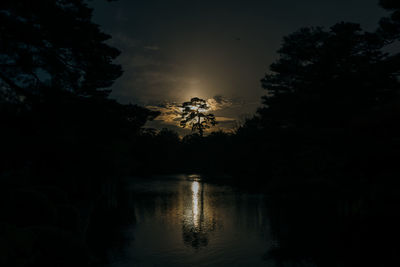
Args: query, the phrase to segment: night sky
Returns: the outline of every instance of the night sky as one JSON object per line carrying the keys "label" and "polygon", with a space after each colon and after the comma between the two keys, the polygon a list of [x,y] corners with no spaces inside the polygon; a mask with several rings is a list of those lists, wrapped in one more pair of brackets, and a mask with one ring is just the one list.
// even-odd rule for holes
{"label": "night sky", "polygon": [[89,3],[94,9],[94,21],[101,25],[102,29],[113,36],[110,44],[123,51],[117,62],[123,65],[124,75],[114,84],[112,96],[122,103],[135,103],[159,110],[164,113],[148,126],[159,128],[167,126],[176,130],[179,119],[178,105],[194,96],[207,99],[223,130],[233,127],[235,120],[241,121],[246,117],[251,116],[260,105],[260,96],[266,93],[260,87],[260,80],[268,70],[268,66],[275,60],[283,37],[305,26],[321,26],[328,27],[341,21],[359,22],[364,30],[374,30],[380,18],[388,13],[378,6],[378,0],[279,0],[251,1],[247,0],[229,1],[215,0],[211,1],[145,0],[121,0],[114,2],[96,0]]}

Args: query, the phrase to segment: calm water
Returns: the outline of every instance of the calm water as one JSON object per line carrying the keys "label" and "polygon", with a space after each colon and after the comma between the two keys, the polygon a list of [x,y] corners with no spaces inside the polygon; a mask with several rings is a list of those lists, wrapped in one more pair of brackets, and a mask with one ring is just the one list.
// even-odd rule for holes
{"label": "calm water", "polygon": [[206,183],[197,175],[177,175],[179,176],[162,177],[151,179],[137,179],[130,184],[129,190],[131,211],[136,219],[124,232],[127,241],[120,253],[110,253],[112,267],[139,266],[274,266],[273,262],[263,259],[268,249],[275,245],[271,237],[264,195],[251,194],[235,191],[230,187]]}

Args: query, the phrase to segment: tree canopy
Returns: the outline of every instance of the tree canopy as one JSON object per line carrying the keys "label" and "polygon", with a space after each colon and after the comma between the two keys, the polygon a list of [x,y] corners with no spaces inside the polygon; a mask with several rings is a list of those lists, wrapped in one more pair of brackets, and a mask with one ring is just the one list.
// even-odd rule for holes
{"label": "tree canopy", "polygon": [[184,128],[189,125],[191,128],[192,132],[197,131],[202,136],[205,130],[211,128],[209,127],[214,126],[218,123],[215,118],[215,115],[210,113],[206,114],[206,113],[210,108],[205,100],[196,97],[188,101],[183,103],[182,108],[182,119],[180,125]]}
{"label": "tree canopy", "polygon": [[[73,158],[79,161],[85,158],[97,163],[102,159],[104,166],[113,164],[106,160],[105,154],[122,157],[122,152],[134,145],[139,137],[141,127],[160,113],[135,105],[123,105],[107,97],[114,82],[122,73],[121,66],[113,62],[121,52],[105,43],[112,37],[102,32],[98,25],[92,22],[92,10],[84,0],[47,0],[39,1],[17,0],[6,0],[0,2],[0,120],[5,129],[1,132],[3,152],[7,156],[0,169],[17,168],[27,165],[37,168],[43,162],[50,166],[49,162],[57,158],[60,161],[52,166],[63,165]],[[82,152],[71,156],[73,150]],[[129,145],[121,146],[122,139]],[[59,157],[46,157],[51,153]],[[88,170],[95,170],[86,164]],[[52,151],[56,146],[58,151]]]}
{"label": "tree canopy", "polygon": [[261,80],[263,88],[267,90],[267,95],[262,98],[265,106],[258,111],[265,125],[278,125],[282,127],[299,126],[317,126],[340,127],[346,126],[356,114],[382,106],[393,99],[397,92],[399,84],[392,70],[385,65],[388,55],[381,50],[385,44],[384,40],[377,34],[362,31],[358,24],[350,23],[339,23],[327,30],[320,28],[303,28],[296,32],[285,37],[283,44],[279,51],[279,59],[270,66],[271,71]]}
{"label": "tree canopy", "polygon": [[0,86],[3,96],[27,96],[40,94],[48,88],[68,91],[84,96],[91,96],[98,95],[105,96],[109,93],[108,89],[122,73],[120,65],[116,65],[112,61],[121,53],[115,48],[111,47],[104,42],[112,37],[100,31],[99,26],[91,21],[92,11],[83,0],[68,1],[62,0],[47,0],[39,1],[17,0],[5,0],[0,3]]}

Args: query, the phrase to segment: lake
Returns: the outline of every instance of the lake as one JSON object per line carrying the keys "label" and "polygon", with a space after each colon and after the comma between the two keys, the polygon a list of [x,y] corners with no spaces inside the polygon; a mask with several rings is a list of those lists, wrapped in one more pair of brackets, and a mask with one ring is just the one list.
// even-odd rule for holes
{"label": "lake", "polygon": [[277,245],[271,235],[268,213],[265,196],[261,194],[251,194],[235,190],[231,187],[204,182],[200,175],[176,175],[141,179],[136,178],[130,182],[127,188],[133,221],[123,232],[126,241],[123,247],[118,252],[114,251],[109,253],[109,257],[112,267],[151,266],[275,266],[272,261],[267,260],[265,256],[268,250]]}
{"label": "lake", "polygon": [[[273,189],[268,195],[248,192],[236,187],[212,183],[200,175],[173,175],[167,176],[128,179],[124,187],[125,193],[115,195],[120,196],[118,212],[92,221],[98,221],[96,240],[107,244],[107,257],[110,267],[191,266],[230,266],[309,267],[400,266],[392,262],[398,262],[398,216],[395,210],[394,202],[378,202],[385,197],[371,199],[366,190],[357,190],[353,189],[346,194],[345,190],[325,185],[299,184],[276,193]],[[111,231],[113,223],[125,219],[122,227],[117,225],[116,231]]]}

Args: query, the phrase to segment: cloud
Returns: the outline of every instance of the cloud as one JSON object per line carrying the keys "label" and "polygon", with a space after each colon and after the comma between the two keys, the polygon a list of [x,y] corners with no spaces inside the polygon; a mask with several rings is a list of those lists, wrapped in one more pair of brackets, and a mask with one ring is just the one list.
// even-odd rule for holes
{"label": "cloud", "polygon": [[159,121],[160,121],[166,124],[174,125],[179,126],[179,123],[181,119],[181,114],[182,110],[181,105],[180,105],[176,103],[162,103],[164,104],[146,106],[146,109],[147,108],[154,111],[159,111],[161,114],[154,120]]}
{"label": "cloud", "polygon": [[219,116],[217,116],[216,119],[218,122],[233,122],[237,120],[234,118]]}
{"label": "cloud", "polygon": [[151,45],[147,46],[144,46],[144,49],[147,50],[156,51],[160,50],[160,47],[155,45]]}
{"label": "cloud", "polygon": [[207,99],[207,104],[209,105],[210,109],[210,111],[215,111],[227,108],[232,106],[233,104],[232,100],[222,96],[223,95],[217,95],[210,99]]}
{"label": "cloud", "polygon": [[[182,110],[182,103],[170,102],[164,102],[164,103],[145,106],[151,110],[158,111],[161,113],[154,121],[151,125],[160,128],[167,127],[177,129],[180,125]],[[227,98],[220,95],[217,95],[212,98],[206,100],[206,101],[210,108],[208,112],[214,113],[228,108],[233,105],[233,101]],[[218,123],[217,127],[210,129],[210,131],[219,130],[230,131],[236,122],[235,118],[227,116],[219,116],[216,113],[216,119]]]}

